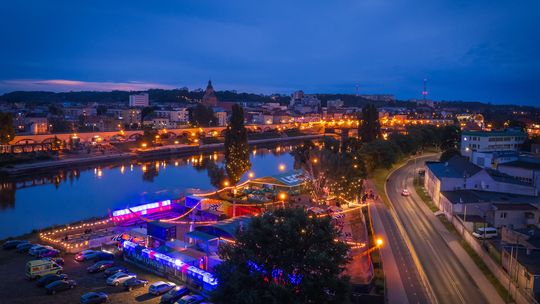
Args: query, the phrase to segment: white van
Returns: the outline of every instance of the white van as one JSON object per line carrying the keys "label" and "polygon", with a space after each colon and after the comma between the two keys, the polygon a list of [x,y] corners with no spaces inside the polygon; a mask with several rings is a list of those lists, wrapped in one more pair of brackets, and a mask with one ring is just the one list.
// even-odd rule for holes
{"label": "white van", "polygon": [[28,279],[36,279],[48,274],[59,274],[63,271],[63,267],[50,260],[33,260],[26,263],[25,277]]}
{"label": "white van", "polygon": [[475,237],[479,239],[488,239],[492,238],[497,237],[498,233],[497,234],[497,229],[492,227],[488,227],[484,228],[482,227],[477,229],[471,234]]}

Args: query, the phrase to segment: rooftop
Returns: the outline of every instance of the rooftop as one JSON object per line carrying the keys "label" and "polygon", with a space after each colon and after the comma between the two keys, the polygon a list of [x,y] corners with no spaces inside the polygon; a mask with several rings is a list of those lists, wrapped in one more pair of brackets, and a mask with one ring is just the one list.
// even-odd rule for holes
{"label": "rooftop", "polygon": [[540,163],[521,160],[515,160],[517,161],[513,161],[505,163],[500,164],[499,166],[513,167],[526,169],[535,170],[540,170]]}
{"label": "rooftop", "polygon": [[497,203],[492,206],[497,210],[519,211],[535,211],[539,209],[530,204],[524,203],[518,203],[514,204],[510,203]]}
{"label": "rooftop", "polygon": [[507,130],[497,131],[466,131],[462,132],[462,135],[486,137],[499,136],[526,136],[526,133],[523,132],[519,130],[509,129],[505,129]]}
{"label": "rooftop", "polygon": [[457,190],[455,191],[442,191],[441,194],[445,196],[452,204],[456,204],[487,203],[514,204],[535,204],[540,203],[539,197],[504,193],[496,192],[492,192],[472,190]]}
{"label": "rooftop", "polygon": [[439,179],[444,177],[449,178],[462,178],[465,176],[471,177],[483,169],[482,168],[468,161],[468,159],[464,157],[460,156],[455,156],[446,162],[426,162],[426,165]]}

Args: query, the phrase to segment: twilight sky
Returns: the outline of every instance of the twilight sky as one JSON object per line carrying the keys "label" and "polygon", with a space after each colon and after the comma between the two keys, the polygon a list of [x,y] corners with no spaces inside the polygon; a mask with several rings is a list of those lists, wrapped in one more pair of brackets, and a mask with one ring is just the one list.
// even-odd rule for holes
{"label": "twilight sky", "polygon": [[96,90],[188,87],[193,89],[205,86],[207,80],[211,77],[217,90],[229,89],[265,93],[289,93],[300,88],[309,93],[324,92],[354,93],[357,82],[361,93],[388,93],[404,99],[421,97],[423,79],[427,78],[430,97],[436,100],[470,100],[500,103],[540,105],[540,0],[320,0],[256,1],[252,0],[136,1],[86,1],[24,0],[26,1],[0,1],[0,91],[25,90],[75,91],[86,89]]}

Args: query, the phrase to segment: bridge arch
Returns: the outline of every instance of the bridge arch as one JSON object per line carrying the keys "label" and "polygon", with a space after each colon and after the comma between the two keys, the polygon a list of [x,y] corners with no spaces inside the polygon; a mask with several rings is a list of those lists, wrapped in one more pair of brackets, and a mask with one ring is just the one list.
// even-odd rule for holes
{"label": "bridge arch", "polygon": [[24,139],[22,139],[14,143],[17,144],[36,144],[37,142],[36,140],[28,138]]}

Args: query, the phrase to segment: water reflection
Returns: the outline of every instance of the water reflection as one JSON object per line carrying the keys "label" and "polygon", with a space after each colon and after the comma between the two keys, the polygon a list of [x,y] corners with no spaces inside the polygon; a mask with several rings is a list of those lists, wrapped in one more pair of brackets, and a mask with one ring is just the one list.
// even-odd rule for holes
{"label": "water reflection", "polygon": [[[177,198],[189,192],[214,190],[214,185],[220,185],[214,173],[217,166],[222,166],[224,156],[220,153],[213,152],[189,156],[164,158],[160,159],[126,161],[92,167],[59,170],[36,176],[0,181],[0,222],[11,228],[0,231],[0,238],[25,233],[35,228],[40,228],[56,224],[62,224],[94,216],[102,216],[107,214],[107,209],[123,208],[150,201]],[[257,177],[280,173],[278,165],[285,163],[288,169],[293,167],[293,161],[290,153],[294,146],[287,145],[270,148],[251,149],[250,153],[253,166],[250,171]],[[209,173],[209,167],[213,172]]]}

